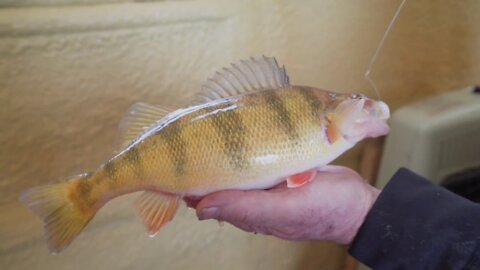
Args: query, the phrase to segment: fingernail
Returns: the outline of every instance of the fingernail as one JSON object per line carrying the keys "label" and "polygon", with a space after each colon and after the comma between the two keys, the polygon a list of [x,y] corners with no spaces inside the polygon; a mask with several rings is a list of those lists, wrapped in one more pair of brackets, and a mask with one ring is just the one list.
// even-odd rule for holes
{"label": "fingernail", "polygon": [[200,211],[199,220],[213,219],[217,217],[218,212],[218,208],[216,207],[208,207],[210,208],[205,208]]}

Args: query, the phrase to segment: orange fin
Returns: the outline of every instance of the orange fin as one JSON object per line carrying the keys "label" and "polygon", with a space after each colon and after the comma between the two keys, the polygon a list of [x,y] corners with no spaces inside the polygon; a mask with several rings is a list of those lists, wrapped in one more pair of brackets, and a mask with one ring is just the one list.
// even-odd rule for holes
{"label": "orange fin", "polygon": [[287,187],[291,188],[298,187],[299,187],[313,180],[316,175],[317,171],[318,170],[314,169],[309,171],[308,171],[298,174],[293,175],[287,178]]}
{"label": "orange fin", "polygon": [[326,131],[326,135],[329,143],[332,144],[336,142],[340,137],[340,132],[337,127],[334,123],[330,123],[327,128]]}
{"label": "orange fin", "polygon": [[146,227],[148,234],[152,237],[156,235],[163,226],[173,219],[178,207],[179,203],[180,196],[166,194],[159,192],[149,191],[145,191],[138,199],[135,204],[135,207],[139,215],[142,219]]}
{"label": "orange fin", "polygon": [[21,199],[34,213],[42,219],[44,223],[45,235],[49,250],[54,254],[58,254],[72,242],[94,216],[97,210],[93,208],[83,208],[78,206],[78,197],[72,195],[72,191],[77,191],[79,182],[84,181],[89,176],[85,174],[72,177],[67,181],[56,184],[49,185],[32,188],[22,194]]}

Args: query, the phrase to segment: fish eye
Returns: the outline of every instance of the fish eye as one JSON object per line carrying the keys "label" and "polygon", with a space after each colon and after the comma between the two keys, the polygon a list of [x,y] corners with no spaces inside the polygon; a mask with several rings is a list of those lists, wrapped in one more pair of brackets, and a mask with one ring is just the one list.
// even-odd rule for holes
{"label": "fish eye", "polygon": [[367,96],[363,95],[365,94],[357,93],[352,93],[350,96],[351,99],[368,99]]}
{"label": "fish eye", "polygon": [[362,97],[362,95],[357,93],[352,93],[350,97],[350,98],[355,99],[361,99]]}

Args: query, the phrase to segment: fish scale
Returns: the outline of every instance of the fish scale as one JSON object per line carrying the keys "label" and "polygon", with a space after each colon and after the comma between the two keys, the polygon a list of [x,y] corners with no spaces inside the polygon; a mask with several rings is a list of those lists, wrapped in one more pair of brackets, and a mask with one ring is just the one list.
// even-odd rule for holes
{"label": "fish scale", "polygon": [[146,227],[149,234],[154,235],[173,218],[178,207],[180,199],[186,196],[203,196],[213,192],[228,189],[238,189],[245,190],[270,188],[286,180],[289,187],[295,188],[312,180],[318,167],[325,166],[365,137],[381,134],[387,131],[388,108],[382,101],[374,101],[357,94],[341,94],[310,87],[290,85],[285,68],[280,68],[275,58],[259,57],[237,63],[215,74],[202,88],[194,104],[186,108],[170,111],[166,109],[142,103],[134,105],[121,123],[120,133],[123,138],[118,154],[92,172],[73,177],[59,184],[33,188],[22,195],[22,200],[44,221],[48,248],[56,254],[69,245],[102,206],[113,198],[131,192],[144,191],[135,206]]}

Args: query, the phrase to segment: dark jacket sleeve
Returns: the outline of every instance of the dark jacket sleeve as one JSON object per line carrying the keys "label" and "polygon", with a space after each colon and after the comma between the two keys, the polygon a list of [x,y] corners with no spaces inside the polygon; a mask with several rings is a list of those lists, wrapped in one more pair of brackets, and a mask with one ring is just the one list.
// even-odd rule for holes
{"label": "dark jacket sleeve", "polygon": [[406,169],[401,168],[396,173],[383,190],[367,216],[349,250],[350,254],[363,263],[374,269],[386,270],[391,269],[480,269],[480,205],[469,201],[421,177]]}

